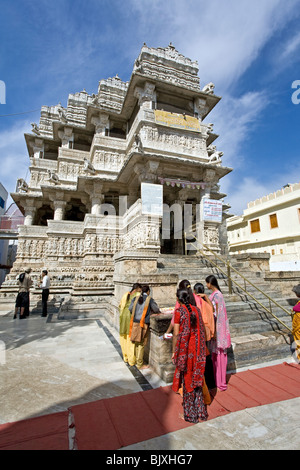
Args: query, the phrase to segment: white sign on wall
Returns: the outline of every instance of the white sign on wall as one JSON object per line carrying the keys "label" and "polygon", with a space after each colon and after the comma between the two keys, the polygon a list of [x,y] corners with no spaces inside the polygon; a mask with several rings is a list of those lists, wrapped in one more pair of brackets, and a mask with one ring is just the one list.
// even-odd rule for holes
{"label": "white sign on wall", "polygon": [[205,198],[202,201],[202,220],[204,221],[220,223],[222,222],[222,202],[216,200]]}
{"label": "white sign on wall", "polygon": [[143,183],[141,185],[142,213],[144,215],[163,216],[163,186],[159,184]]}

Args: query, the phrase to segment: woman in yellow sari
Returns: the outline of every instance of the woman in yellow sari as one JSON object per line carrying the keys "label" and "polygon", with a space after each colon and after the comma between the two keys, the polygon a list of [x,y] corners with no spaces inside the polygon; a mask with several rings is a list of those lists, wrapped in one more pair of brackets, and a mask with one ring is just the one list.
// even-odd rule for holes
{"label": "woman in yellow sari", "polygon": [[121,300],[119,307],[120,316],[119,319],[119,323],[120,345],[122,350],[124,362],[128,363],[130,355],[130,348],[134,347],[130,340],[130,330],[131,312],[129,311],[129,307],[132,301],[132,299],[139,295],[142,289],[142,287],[139,283],[135,283],[132,287],[131,291],[124,294]]}
{"label": "woman in yellow sari", "polygon": [[[296,348],[295,350],[295,354],[298,361],[299,363],[300,361],[300,299],[293,308],[292,329]],[[296,295],[299,299],[300,297],[300,284],[299,284],[293,288],[292,290]]]}

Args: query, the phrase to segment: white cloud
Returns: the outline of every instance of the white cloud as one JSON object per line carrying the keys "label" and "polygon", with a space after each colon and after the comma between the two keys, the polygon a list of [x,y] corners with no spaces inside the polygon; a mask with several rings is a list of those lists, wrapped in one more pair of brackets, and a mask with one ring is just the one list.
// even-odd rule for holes
{"label": "white cloud", "polygon": [[281,189],[285,185],[289,183],[291,184],[300,182],[300,160],[297,165],[276,174],[272,174],[272,178],[264,181],[262,176],[258,172],[257,176],[245,176],[238,179],[232,174],[228,175],[224,180],[222,189],[227,189],[229,192],[229,196],[226,201],[232,208],[228,211],[232,214],[241,215],[246,208],[248,203],[262,197]]}
{"label": "white cloud", "polygon": [[253,0],[249,2],[241,2],[234,0],[223,2],[219,0],[175,0],[163,2],[156,0],[146,3],[139,0],[131,0],[131,4],[140,17],[136,24],[137,35],[143,30],[146,43],[153,40],[155,47],[158,41],[171,41],[179,51],[194,60],[198,60],[200,78],[204,84],[208,81],[213,81],[216,85],[216,89],[223,93],[236,83],[257,57],[259,53],[275,32],[285,25],[293,16],[297,7],[297,1],[286,2],[282,0]]}
{"label": "white cloud", "polygon": [[214,122],[214,133],[221,135],[215,143],[219,149],[224,153],[223,164],[230,167],[238,168],[244,166],[243,156],[241,150],[244,142],[249,138],[251,134],[259,124],[260,115],[269,103],[269,97],[267,92],[262,91],[260,92],[248,92],[237,98],[229,95],[225,95],[213,111],[206,119],[207,122],[211,120]]}
{"label": "white cloud", "polygon": [[281,55],[280,59],[284,60],[296,53],[299,48],[300,44],[300,33],[298,32],[291,38],[289,38],[288,42],[285,44],[283,49]]}

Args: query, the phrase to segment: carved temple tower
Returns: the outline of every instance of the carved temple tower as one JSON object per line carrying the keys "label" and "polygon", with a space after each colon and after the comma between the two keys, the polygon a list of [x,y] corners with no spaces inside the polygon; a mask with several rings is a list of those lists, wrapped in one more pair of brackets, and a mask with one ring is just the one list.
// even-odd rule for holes
{"label": "carved temple tower", "polygon": [[[100,81],[97,94],[90,95],[85,91],[69,95],[66,109],[61,105],[42,107],[39,125],[32,123],[32,130],[25,137],[30,158],[30,178],[28,182],[18,180],[17,189],[11,196],[25,216],[25,225],[19,227],[17,259],[2,288],[6,295],[14,295],[16,291],[16,275],[28,265],[32,267],[34,278],[46,267],[50,271],[52,292],[77,296],[89,295],[95,298],[112,295],[117,289],[120,293],[133,281],[146,280],[155,275],[159,253],[185,254],[186,246],[184,228],[179,226],[179,236],[174,227],[174,208],[190,207],[193,226],[199,240],[215,250],[221,251],[220,232],[228,207],[219,203],[226,196],[219,191],[219,180],[232,170],[222,165],[222,152],[218,152],[214,143],[217,136],[213,131],[213,125],[204,121],[221,98],[214,94],[214,84],[209,84],[201,89],[198,74],[198,64],[183,56],[171,44],[165,48],[151,48],[144,45],[134,64],[130,82],[123,82],[118,76]],[[143,209],[141,185],[146,183],[149,190],[161,188],[162,201],[170,222],[169,236],[164,237],[163,213],[146,214]],[[221,208],[220,219],[197,217],[197,208],[203,208],[204,201]]]}

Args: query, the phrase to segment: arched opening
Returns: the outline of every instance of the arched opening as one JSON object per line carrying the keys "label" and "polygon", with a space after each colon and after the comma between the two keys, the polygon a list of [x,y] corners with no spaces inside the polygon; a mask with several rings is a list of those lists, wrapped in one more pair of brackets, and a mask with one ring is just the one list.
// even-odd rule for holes
{"label": "arched opening", "polygon": [[45,226],[47,226],[47,220],[52,220],[54,217],[54,211],[49,204],[44,204],[38,209],[37,209],[34,221],[34,225]]}
{"label": "arched opening", "polygon": [[86,213],[88,212],[85,205],[83,204],[81,200],[77,199],[72,199],[66,206],[65,215],[64,220],[75,221],[83,222]]}

